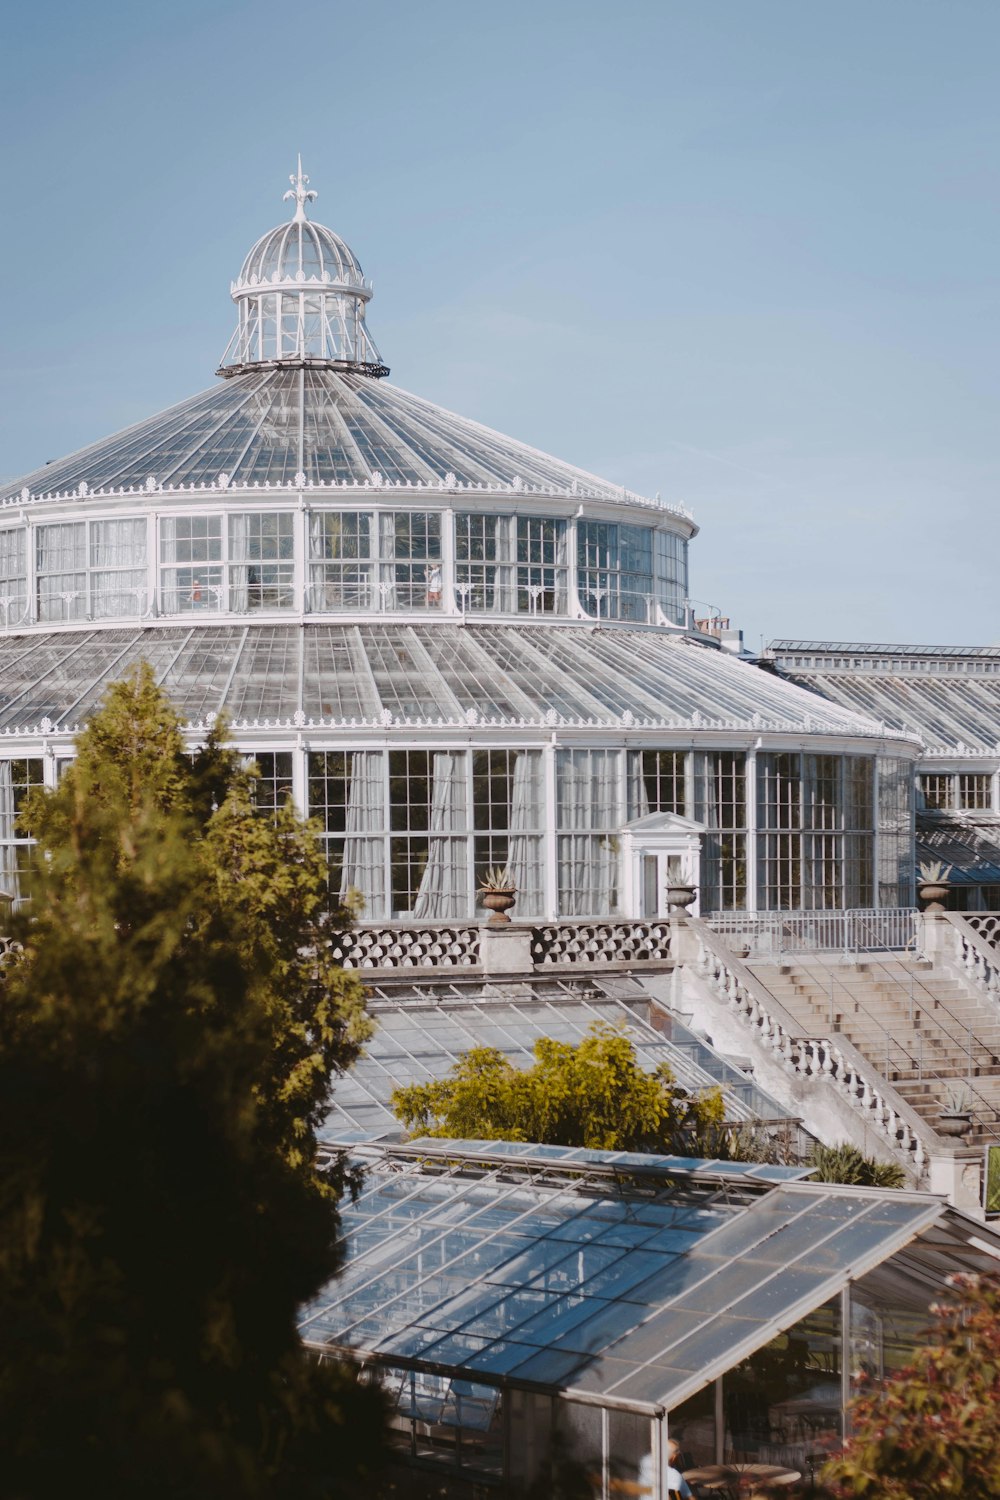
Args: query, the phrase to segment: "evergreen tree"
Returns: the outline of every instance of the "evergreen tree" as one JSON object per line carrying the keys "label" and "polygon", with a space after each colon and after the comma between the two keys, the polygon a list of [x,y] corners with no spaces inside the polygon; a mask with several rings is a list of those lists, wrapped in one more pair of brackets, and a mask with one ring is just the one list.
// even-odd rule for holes
{"label": "evergreen tree", "polygon": [[328,939],[345,914],[327,915],[324,863],[313,832],[287,805],[272,817],[254,811],[253,782],[215,733],[195,756],[186,755],[177,716],[145,667],[109,692],[55,793],[32,793],[22,823],[38,841],[29,910],[12,920],[22,949],[5,967],[0,1022],[0,1495],[25,1500],[60,1497],[308,1497],[352,1493],[380,1458],[382,1423],[380,1401],[341,1364],[315,1364],[298,1342],[295,1312],[335,1271],[339,1174],[316,1169],[314,1132],[326,1105],[330,1076],[350,1064],[367,1032],[360,984],[330,961]]}

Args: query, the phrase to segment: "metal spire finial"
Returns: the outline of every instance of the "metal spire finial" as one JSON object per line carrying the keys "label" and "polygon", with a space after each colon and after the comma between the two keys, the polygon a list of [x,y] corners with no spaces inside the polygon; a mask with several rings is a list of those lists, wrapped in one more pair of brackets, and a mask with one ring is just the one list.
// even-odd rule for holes
{"label": "metal spire finial", "polygon": [[293,222],[304,222],[306,218],[305,207],[308,202],[318,196],[316,191],[308,188],[309,178],[302,170],[301,155],[299,152],[297,159],[297,174],[291,174],[289,179],[293,187],[284,193],[283,200],[294,199],[296,204],[296,209]]}

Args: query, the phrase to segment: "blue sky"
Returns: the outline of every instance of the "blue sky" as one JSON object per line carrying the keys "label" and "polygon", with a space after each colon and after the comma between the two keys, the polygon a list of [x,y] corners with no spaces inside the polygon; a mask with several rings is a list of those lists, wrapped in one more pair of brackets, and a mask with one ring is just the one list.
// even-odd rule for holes
{"label": "blue sky", "polygon": [[287,213],[280,199],[298,150],[320,196],[313,215],[342,233],[376,283],[368,320],[396,383],[633,488],[688,503],[703,529],[692,550],[692,594],[731,615],[753,645],[773,637],[997,643],[1000,236],[1000,6],[993,0],[514,0],[300,0],[293,6],[223,0],[38,4],[6,8],[0,271],[6,290],[0,358],[0,473],[14,476],[210,385],[233,322],[227,288],[252,240]]}

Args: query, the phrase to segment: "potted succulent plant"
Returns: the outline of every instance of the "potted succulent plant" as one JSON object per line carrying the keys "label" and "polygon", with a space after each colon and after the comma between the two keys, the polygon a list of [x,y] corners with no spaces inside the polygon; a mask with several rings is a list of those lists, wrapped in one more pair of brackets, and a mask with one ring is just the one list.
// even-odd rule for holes
{"label": "potted succulent plant", "polygon": [[947,898],[950,888],[949,878],[952,867],[940,861],[921,862],[919,866],[918,895],[926,904],[926,910],[939,911],[944,909],[942,903]]}
{"label": "potted succulent plant", "polygon": [[478,894],[481,904],[492,912],[488,925],[496,925],[510,923],[510,917],[506,914],[515,904],[517,889],[508,867],[490,867],[479,882]]}
{"label": "potted succulent plant", "polygon": [[940,1135],[957,1138],[964,1136],[971,1128],[972,1120],[972,1103],[970,1091],[965,1084],[959,1084],[947,1090],[944,1103],[940,1111],[937,1127],[937,1131]]}
{"label": "potted succulent plant", "polygon": [[681,914],[694,902],[697,892],[696,887],[689,883],[676,879],[669,879],[665,889],[665,898],[668,906],[674,913]]}

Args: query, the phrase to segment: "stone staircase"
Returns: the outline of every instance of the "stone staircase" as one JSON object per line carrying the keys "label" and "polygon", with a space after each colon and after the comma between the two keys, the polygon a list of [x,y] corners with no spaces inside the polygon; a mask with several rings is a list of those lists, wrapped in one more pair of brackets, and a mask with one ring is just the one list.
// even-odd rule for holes
{"label": "stone staircase", "polygon": [[839,956],[811,953],[791,956],[780,962],[749,961],[750,970],[801,1026],[804,1035],[820,1037],[842,1034],[935,1132],[947,1132],[940,1120],[949,1092],[964,1085],[969,1089],[974,1128],[962,1138],[965,1145],[1000,1141],[1000,1006],[974,983],[959,976],[955,970],[922,958],[886,954],[848,961]]}

